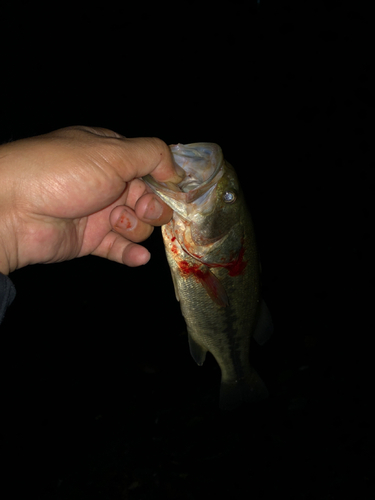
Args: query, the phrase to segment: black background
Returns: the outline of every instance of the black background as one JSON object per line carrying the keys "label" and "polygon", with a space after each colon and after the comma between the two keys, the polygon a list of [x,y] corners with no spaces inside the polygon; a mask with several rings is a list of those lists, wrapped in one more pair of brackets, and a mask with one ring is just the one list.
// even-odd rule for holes
{"label": "black background", "polygon": [[1,448],[4,462],[2,487],[10,499],[26,489],[30,499],[199,499],[220,494],[232,498],[266,499],[281,495],[291,499],[374,498],[372,393],[374,277],[370,266],[374,252],[372,202],[374,189],[373,120],[373,57],[370,52],[372,29],[369,14],[351,2],[312,2],[296,8],[283,1],[271,6],[263,2],[224,2],[217,6],[195,2],[181,2],[173,11],[155,3],[137,7],[125,3],[83,9],[23,7],[3,14],[1,80],[0,142],[44,133],[68,125],[104,126],[127,136],[158,136],[168,143],[217,142],[238,172],[255,225],[263,270],[263,295],[272,312],[276,333],[263,348],[254,345],[250,357],[270,389],[269,401],[229,414],[218,411],[219,370],[211,358],[199,369],[189,355],[184,324],[174,294],[159,229],[145,243],[153,255],[149,264],[135,270],[91,256],[55,265],[34,265],[10,274],[18,293],[1,327],[0,348],[1,382]]}

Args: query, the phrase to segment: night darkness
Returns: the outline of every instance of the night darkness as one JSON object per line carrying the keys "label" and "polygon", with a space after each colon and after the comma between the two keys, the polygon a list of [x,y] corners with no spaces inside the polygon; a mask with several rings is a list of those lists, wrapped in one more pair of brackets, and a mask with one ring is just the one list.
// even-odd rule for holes
{"label": "night darkness", "polygon": [[368,53],[373,31],[368,14],[352,2],[315,2],[295,10],[285,1],[273,7],[263,2],[225,2],[214,9],[197,2],[182,2],[173,14],[156,4],[132,9],[125,5],[39,16],[34,7],[11,14],[5,23],[1,77],[0,143],[40,134],[69,125],[105,126],[129,137],[158,136],[168,143],[217,142],[238,173],[254,223],[261,257],[263,296],[272,312],[275,334],[263,347],[252,344],[251,360],[271,391],[268,400],[231,413],[218,411],[220,370],[211,357],[199,368],[190,357],[184,321],[175,298],[159,228],[145,244],[153,256],[147,265],[133,270],[92,256],[58,264],[29,266],[10,274],[18,293],[1,326],[0,347],[1,383],[0,440],[3,467],[0,487],[8,498],[36,498],[41,500],[130,499],[197,500],[220,496],[232,499],[268,499],[282,496],[292,500],[374,499],[373,358],[371,339],[374,333],[373,214],[374,177],[373,126],[374,106],[373,55]]}

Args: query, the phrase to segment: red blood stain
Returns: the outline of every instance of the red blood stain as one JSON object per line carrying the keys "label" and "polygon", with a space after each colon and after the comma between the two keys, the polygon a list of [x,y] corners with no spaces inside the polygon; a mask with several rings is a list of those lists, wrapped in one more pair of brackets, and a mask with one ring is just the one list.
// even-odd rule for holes
{"label": "red blood stain", "polygon": [[172,242],[176,240],[176,238],[174,235],[171,239]]}
{"label": "red blood stain", "polygon": [[245,250],[243,246],[242,246],[238,256],[235,260],[228,265],[228,274],[231,276],[237,276],[243,273],[246,267],[247,263],[244,259],[244,254]]}
{"label": "red blood stain", "polygon": [[204,279],[205,274],[202,270],[200,264],[190,264],[186,261],[181,261],[178,263],[181,270],[184,274],[192,274],[199,278],[200,279]]}
{"label": "red blood stain", "polygon": [[222,267],[227,269],[228,271],[229,276],[234,277],[243,274],[244,271],[247,265],[247,261],[244,260],[244,258],[245,248],[242,246],[238,255],[235,260],[228,262],[230,263],[216,264],[208,263],[207,266],[210,267]]}
{"label": "red blood stain", "polygon": [[222,287],[219,280],[208,270],[207,271],[206,266],[198,264],[190,264],[186,261],[180,261],[178,264],[182,273],[185,275],[193,275],[203,286],[206,290],[210,297],[215,301],[221,306],[225,306],[229,304],[226,296],[225,291]]}
{"label": "red blood stain", "polygon": [[[242,246],[237,257],[229,263],[217,264],[208,263],[203,265],[210,267],[223,267],[227,269],[229,276],[233,277],[241,275],[244,271],[247,265],[247,261],[244,258],[245,249],[243,245]],[[205,280],[209,276],[208,272],[202,271],[202,267],[201,264],[189,264],[187,261],[183,260],[178,262],[179,267],[182,273],[187,274],[194,275],[201,280]],[[174,244],[171,248],[171,251],[176,254],[179,252]],[[195,256],[198,258],[200,256]]]}
{"label": "red blood stain", "polygon": [[119,224],[116,225],[120,225],[125,228],[128,229],[132,228],[132,225],[127,217],[123,214],[120,218],[119,220]]}

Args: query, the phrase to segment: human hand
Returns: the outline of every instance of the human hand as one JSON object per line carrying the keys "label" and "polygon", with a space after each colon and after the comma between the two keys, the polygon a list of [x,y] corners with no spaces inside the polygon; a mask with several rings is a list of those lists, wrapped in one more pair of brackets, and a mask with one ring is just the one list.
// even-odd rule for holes
{"label": "human hand", "polygon": [[107,129],[83,127],[69,127],[43,135],[17,141],[0,146],[0,272],[6,274],[30,264],[59,262],[90,254],[100,256],[130,266],[137,266],[147,263],[150,257],[148,250],[137,243],[146,239],[152,232],[154,227],[168,223],[173,211],[154,195],[140,178],[149,173],[159,182],[178,182],[182,179],[178,174],[169,149],[162,140],[154,138],[143,138],[127,139]]}

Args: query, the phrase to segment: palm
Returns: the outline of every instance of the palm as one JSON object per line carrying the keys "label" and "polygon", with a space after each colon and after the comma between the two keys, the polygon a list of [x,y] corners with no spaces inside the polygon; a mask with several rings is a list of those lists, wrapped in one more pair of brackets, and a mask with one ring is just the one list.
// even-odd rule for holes
{"label": "palm", "polygon": [[[28,255],[35,254],[35,262],[56,262],[101,251],[102,247],[107,245],[108,253],[113,244],[115,235],[111,232],[110,215],[115,206],[126,204],[127,194],[125,189],[126,183],[122,182],[115,189],[107,184],[100,175],[93,176],[89,179],[79,177],[74,184],[67,174],[67,180],[61,178],[55,181],[55,188],[51,190],[51,186],[49,186],[48,194],[43,186],[36,192],[35,201],[29,211],[27,225],[28,233],[37,234],[38,238],[30,239],[27,251]],[[101,187],[95,189],[95,185]]]}

